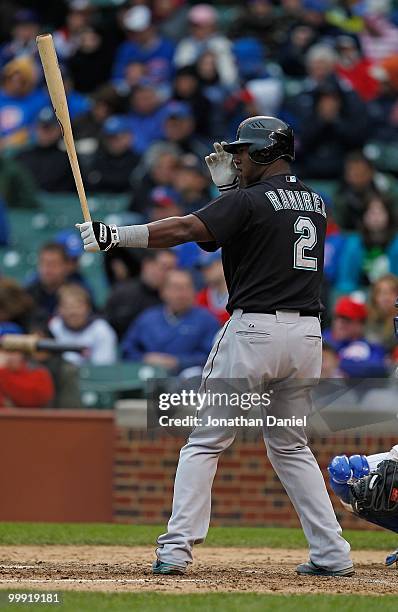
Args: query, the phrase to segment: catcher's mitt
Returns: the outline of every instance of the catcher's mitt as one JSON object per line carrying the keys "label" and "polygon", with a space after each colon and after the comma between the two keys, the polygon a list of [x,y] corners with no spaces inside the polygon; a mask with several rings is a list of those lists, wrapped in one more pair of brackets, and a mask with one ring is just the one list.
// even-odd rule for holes
{"label": "catcher's mitt", "polygon": [[361,516],[367,514],[379,517],[390,517],[398,514],[398,462],[391,460],[384,460],[378,465],[376,469],[369,474],[350,484],[350,501],[354,512]]}

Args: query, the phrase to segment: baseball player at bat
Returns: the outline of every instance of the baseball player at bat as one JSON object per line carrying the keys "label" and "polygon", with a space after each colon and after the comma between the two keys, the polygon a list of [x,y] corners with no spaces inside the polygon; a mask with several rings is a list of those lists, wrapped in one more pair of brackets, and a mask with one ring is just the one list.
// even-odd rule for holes
{"label": "baseball player at bat", "polygon": [[[204,250],[213,251],[222,247],[222,259],[229,295],[227,309],[232,316],[217,335],[203,372],[201,389],[207,389],[222,379],[246,379],[254,389],[278,380],[294,382],[277,390],[272,406],[274,414],[283,414],[287,407],[309,412],[311,405],[311,387],[299,381],[319,379],[321,368],[320,289],[322,277],[326,219],[325,205],[321,197],[292,174],[290,163],[294,158],[294,135],[289,125],[273,117],[255,116],[240,123],[235,142],[214,144],[214,152],[206,157],[206,163],[221,195],[197,212],[183,217],[174,217],[143,225],[116,227],[97,222],[78,224],[86,251],[107,250],[115,247],[164,248],[195,240]],[[354,573],[349,545],[343,538],[320,469],[308,446],[304,426],[282,427],[272,432],[264,425],[264,438],[269,459],[287,492],[298,514],[309,545],[309,561],[296,567],[299,574],[326,576],[349,576]],[[213,427],[209,432],[197,426],[181,451],[175,479],[173,507],[166,533],[158,538],[157,558],[153,565],[154,574],[182,574],[192,561],[193,544],[204,541],[208,531],[211,509],[211,490],[220,454],[233,443],[238,428]],[[201,410],[201,414],[216,418],[218,407],[208,403]]]}

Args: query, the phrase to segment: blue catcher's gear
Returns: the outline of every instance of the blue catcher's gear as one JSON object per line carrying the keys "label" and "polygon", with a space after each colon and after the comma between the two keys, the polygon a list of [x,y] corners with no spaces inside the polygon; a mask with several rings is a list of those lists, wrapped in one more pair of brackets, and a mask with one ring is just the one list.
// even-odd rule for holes
{"label": "blue catcher's gear", "polygon": [[388,566],[390,566],[396,563],[398,569],[398,548],[397,550],[388,555],[385,561],[385,565]]}
{"label": "blue catcher's gear", "polygon": [[365,455],[351,455],[348,459],[346,455],[338,455],[332,459],[328,467],[328,471],[331,477],[335,482],[340,484],[347,483],[351,477],[358,479],[369,474],[369,464]]}
{"label": "blue catcher's gear", "polygon": [[356,479],[362,478],[364,476],[368,475],[370,471],[369,464],[365,455],[350,455],[349,462],[352,472],[352,477]]}
{"label": "blue catcher's gear", "polygon": [[337,496],[345,503],[350,503],[350,499],[348,481],[352,478],[358,479],[370,473],[369,465],[366,456],[362,455],[353,455],[348,458],[346,455],[338,455],[332,459],[328,467],[331,487]]}
{"label": "blue catcher's gear", "polygon": [[341,484],[346,483],[351,478],[352,474],[350,465],[348,459],[346,455],[338,455],[333,458],[330,463],[328,467],[328,471],[331,479],[336,483]]}

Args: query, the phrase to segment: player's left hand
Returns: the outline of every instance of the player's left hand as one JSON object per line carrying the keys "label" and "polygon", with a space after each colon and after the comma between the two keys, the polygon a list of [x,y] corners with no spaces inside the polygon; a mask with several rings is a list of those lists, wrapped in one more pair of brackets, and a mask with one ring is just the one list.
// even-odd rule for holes
{"label": "player's left hand", "polygon": [[116,225],[107,225],[101,222],[95,221],[93,222],[85,222],[80,224],[76,224],[75,227],[79,229],[83,243],[85,251],[95,252],[98,251],[107,251],[118,246],[120,241],[118,229]]}
{"label": "player's left hand", "polygon": [[233,189],[237,189],[239,185],[239,180],[237,170],[233,162],[233,156],[224,150],[223,146],[226,142],[214,142],[214,152],[205,157],[205,161],[209,169],[213,181],[221,193]]}

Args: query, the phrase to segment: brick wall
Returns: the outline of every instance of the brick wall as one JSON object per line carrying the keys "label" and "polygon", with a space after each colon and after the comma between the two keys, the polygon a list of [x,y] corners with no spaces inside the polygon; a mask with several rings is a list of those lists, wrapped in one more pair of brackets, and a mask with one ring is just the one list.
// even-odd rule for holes
{"label": "brick wall", "polygon": [[[176,438],[161,432],[149,432],[128,428],[117,428],[117,434],[114,473],[114,521],[126,523],[165,523],[169,517],[171,506],[173,482],[180,448],[185,442],[184,438]],[[267,459],[263,442],[260,436],[256,439],[240,437],[221,457],[213,488],[213,502],[212,525],[265,525],[298,526],[298,521],[293,508],[279,481]],[[371,454],[388,450],[396,443],[396,438],[385,436],[336,436],[332,437],[317,437],[310,440],[310,445],[326,476],[325,468],[333,455],[344,453],[349,454],[360,453]],[[339,519],[344,528],[376,528],[344,511],[336,497],[331,495]]]}

